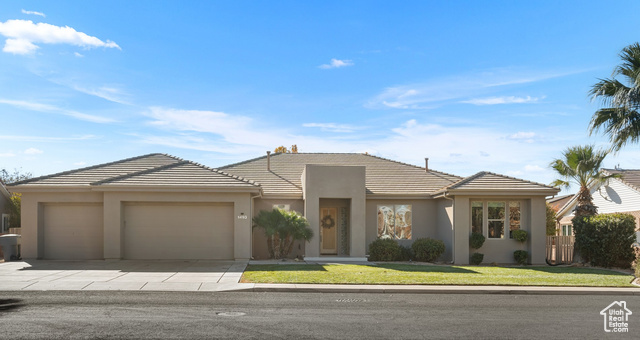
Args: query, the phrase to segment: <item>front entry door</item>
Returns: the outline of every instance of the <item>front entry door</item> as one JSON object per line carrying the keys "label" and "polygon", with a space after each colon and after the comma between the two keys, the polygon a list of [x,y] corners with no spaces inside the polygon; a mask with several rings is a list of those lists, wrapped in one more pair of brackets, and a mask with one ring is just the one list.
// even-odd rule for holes
{"label": "front entry door", "polygon": [[321,208],[320,218],[320,222],[321,246],[320,253],[323,255],[337,255],[337,208]]}

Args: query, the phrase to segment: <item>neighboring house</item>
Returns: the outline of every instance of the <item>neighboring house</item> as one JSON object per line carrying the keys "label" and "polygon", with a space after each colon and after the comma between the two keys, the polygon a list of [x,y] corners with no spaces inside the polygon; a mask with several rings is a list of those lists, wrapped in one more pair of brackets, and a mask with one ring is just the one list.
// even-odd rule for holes
{"label": "neighboring house", "polygon": [[[570,195],[565,195],[554,197],[547,199],[547,203],[557,212],[563,207],[573,198],[574,194],[568,194]],[[563,226],[559,223],[559,219],[557,219],[556,228],[556,234],[565,236],[570,235],[571,229],[565,225],[563,230]]]}
{"label": "neighboring house", "polygon": [[[545,262],[545,197],[557,194],[558,190],[545,185],[487,172],[481,172],[466,178],[364,154],[269,154],[261,157],[214,169],[164,154],[152,154],[18,182],[10,188],[22,194],[22,258],[69,259],[242,259],[267,257],[265,236],[259,229],[252,230],[252,218],[261,210],[270,210],[276,207],[298,211],[306,216],[315,235],[310,242],[301,242],[295,247],[293,255],[304,256],[306,260],[339,258],[365,259],[368,245],[380,236],[393,238],[408,246],[417,238],[430,237],[443,240],[447,250],[440,260],[463,264],[469,264],[469,236],[472,230],[483,233],[488,239],[479,251],[485,254],[485,262],[512,263],[514,249],[529,250],[531,263],[540,264]],[[510,229],[526,229],[531,237],[524,245],[510,238]]]}
{"label": "neighboring house", "polygon": [[[613,213],[625,213],[633,215],[636,220],[636,229],[640,224],[640,170],[610,169],[600,169],[604,174],[619,174],[621,178],[611,178],[601,185],[593,185],[589,187],[593,200],[594,205],[598,208],[598,213],[602,214]],[[573,196],[558,212],[558,218],[562,235],[573,235],[572,225],[572,221],[577,202],[577,196]]]}
{"label": "neighboring house", "polygon": [[9,224],[10,219],[9,216],[9,207],[11,195],[5,186],[1,179],[0,182],[0,234],[9,232],[10,225]]}

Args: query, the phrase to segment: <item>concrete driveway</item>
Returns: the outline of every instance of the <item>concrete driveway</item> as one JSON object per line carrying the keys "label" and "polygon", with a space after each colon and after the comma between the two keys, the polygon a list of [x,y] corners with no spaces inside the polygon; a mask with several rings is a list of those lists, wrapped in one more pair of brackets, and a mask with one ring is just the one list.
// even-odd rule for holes
{"label": "concrete driveway", "polygon": [[130,260],[110,261],[62,261],[28,260],[22,261],[0,263],[0,291],[17,290],[121,290],[164,291],[221,291],[242,289],[244,285],[238,283],[243,272],[247,265],[247,261],[139,261]]}

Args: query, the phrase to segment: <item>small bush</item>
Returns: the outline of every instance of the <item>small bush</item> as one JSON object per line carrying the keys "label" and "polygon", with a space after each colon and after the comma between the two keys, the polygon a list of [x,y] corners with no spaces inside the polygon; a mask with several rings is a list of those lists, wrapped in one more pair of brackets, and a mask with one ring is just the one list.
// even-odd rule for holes
{"label": "small bush", "polygon": [[414,257],[413,251],[412,251],[411,247],[405,246],[400,246],[400,249],[399,256],[397,259],[397,261],[409,261],[413,259]]}
{"label": "small bush", "polygon": [[412,243],[412,248],[417,261],[428,262],[433,262],[441,255],[445,252],[445,246],[443,241],[429,238],[419,238]]}
{"label": "small bush", "polygon": [[471,248],[475,249],[479,249],[483,245],[485,241],[485,238],[481,233],[475,232],[470,235],[469,244]]}
{"label": "small bush", "polygon": [[470,263],[474,265],[478,265],[482,263],[484,256],[484,254],[475,252],[477,253],[473,253],[470,258]]}
{"label": "small bush", "polygon": [[513,230],[512,233],[513,239],[519,242],[523,243],[527,241],[528,235],[527,231],[523,230]]}
{"label": "small bush", "polygon": [[523,250],[517,250],[515,251],[514,252],[514,258],[518,264],[524,265],[525,264],[528,262],[528,252]]}
{"label": "small bush", "polygon": [[391,239],[377,239],[369,245],[369,261],[394,261],[400,257],[401,253],[401,248],[397,242]]}
{"label": "small bush", "polygon": [[635,257],[632,245],[636,240],[635,229],[635,219],[632,215],[626,214],[605,214],[593,216],[583,217],[577,217],[572,220],[575,233],[575,248],[585,262],[589,262],[593,266],[629,268]]}

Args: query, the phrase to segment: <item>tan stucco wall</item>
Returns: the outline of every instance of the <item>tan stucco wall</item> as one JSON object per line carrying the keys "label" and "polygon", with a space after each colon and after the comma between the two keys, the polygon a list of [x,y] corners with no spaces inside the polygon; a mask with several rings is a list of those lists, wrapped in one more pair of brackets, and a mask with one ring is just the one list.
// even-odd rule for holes
{"label": "tan stucco wall", "polygon": [[[50,203],[75,202],[80,203],[103,203],[104,225],[104,259],[121,259],[123,255],[123,212],[124,202],[178,202],[187,203],[191,202],[202,203],[228,202],[233,204],[234,218],[234,259],[249,259],[251,255],[251,204],[250,193],[222,193],[200,192],[108,192],[87,191],[70,193],[52,192],[41,193],[33,192],[24,192],[22,200],[22,258],[41,258],[43,254],[44,238],[42,229],[44,225],[43,210],[43,204]],[[176,242],[181,242],[181,238],[176,238]]]}
{"label": "tan stucco wall", "polygon": [[[351,257],[364,257],[366,253],[366,209],[365,198],[366,194],[365,181],[366,168],[362,166],[334,166],[306,165],[302,175],[302,179],[305,208],[305,214],[315,235],[320,235],[319,211],[321,198],[349,199],[351,203],[350,212],[350,253]],[[306,245],[305,257],[320,257],[320,241],[318,236]]]}
{"label": "tan stucco wall", "polygon": [[441,240],[445,243],[445,253],[438,259],[443,262],[451,262],[453,259],[454,244],[453,231],[453,221],[454,217],[453,210],[453,202],[454,201],[442,198],[435,200],[437,216],[437,238]]}
{"label": "tan stucco wall", "polygon": [[[287,204],[290,206],[290,210],[304,215],[304,201],[301,199],[271,199],[255,198],[253,205],[253,218],[262,210],[266,210],[268,211],[272,210],[274,205]],[[266,237],[263,230],[260,228],[254,228],[252,235],[252,255],[254,259],[268,259],[269,257],[267,246]],[[295,242],[290,258],[301,257],[304,255],[305,247],[306,246],[305,242]]]}
{"label": "tan stucco wall", "polygon": [[[529,252],[529,261],[533,264],[544,264],[546,243],[545,236],[545,201],[544,196],[522,197],[488,196],[456,196],[454,221],[455,227],[455,264],[469,264],[470,253],[477,252],[484,254],[483,263],[515,263],[513,256],[514,250],[525,250]],[[471,233],[470,202],[476,200],[517,201],[521,201],[521,229],[528,231],[528,242],[521,243],[508,237],[508,229],[505,229],[505,239],[492,239],[487,237],[482,247],[476,250],[469,247],[469,237]]]}
{"label": "tan stucco wall", "polygon": [[438,239],[442,239],[439,234],[437,226],[438,222],[437,201],[429,199],[370,199],[366,201],[367,213],[367,239],[366,237],[367,252],[370,244],[377,239],[377,222],[378,205],[395,205],[408,204],[412,206],[412,240],[397,240],[400,245],[405,246],[410,246],[415,239],[428,237]]}

